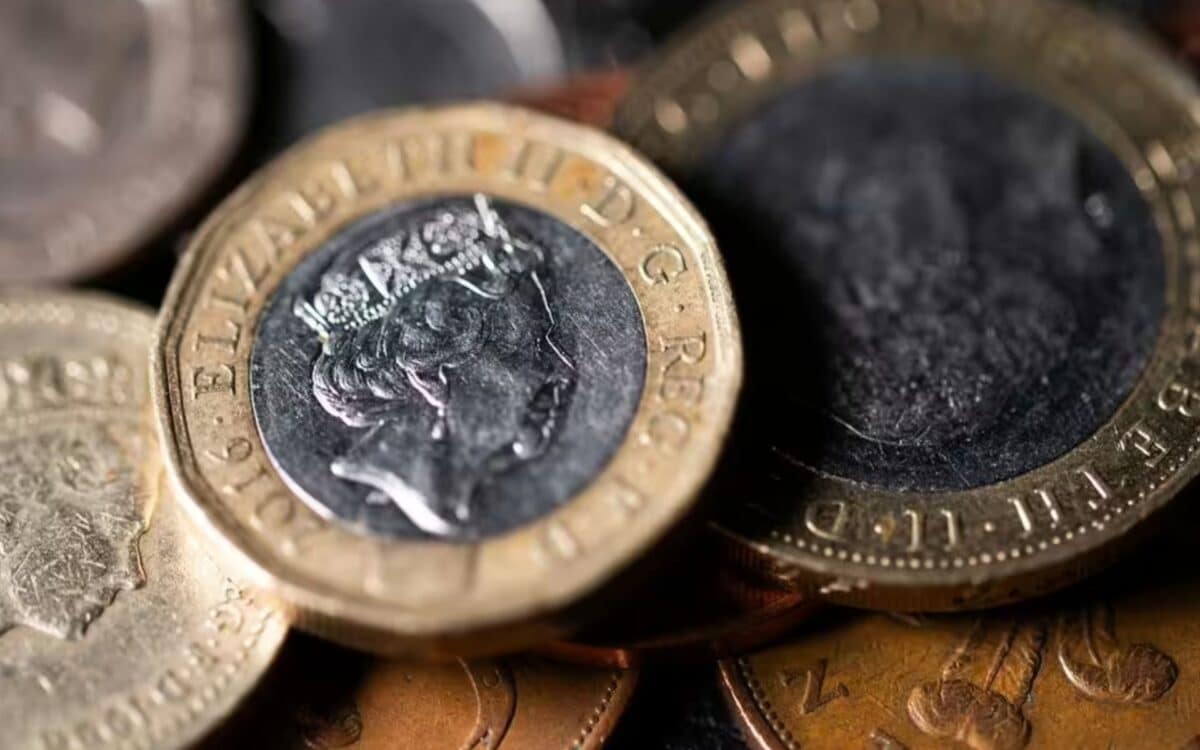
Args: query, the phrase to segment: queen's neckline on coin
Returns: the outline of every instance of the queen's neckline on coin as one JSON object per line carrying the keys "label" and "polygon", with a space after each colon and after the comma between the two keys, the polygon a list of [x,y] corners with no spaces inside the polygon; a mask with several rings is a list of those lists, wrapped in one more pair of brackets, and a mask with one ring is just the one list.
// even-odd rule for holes
{"label": "queen's neckline on coin", "polygon": [[[686,180],[718,139],[774,95],[852,60],[945,60],[1013,82],[1070,113],[1119,158],[1151,212],[1160,236],[1165,264],[1165,309],[1151,353],[1124,399],[1095,431],[1061,456],[1007,479],[958,491],[916,492],[889,491],[823,475],[802,466],[775,466],[779,480],[749,491],[742,475],[737,498],[750,501],[751,511],[724,515],[720,527],[743,545],[742,556],[794,586],[818,589],[833,599],[863,606],[909,609],[983,606],[1057,588],[1104,561],[1200,468],[1193,456],[1200,439],[1194,424],[1194,370],[1191,336],[1196,234],[1190,189],[1199,127],[1192,113],[1193,85],[1169,60],[1131,32],[1082,8],[1053,3],[932,0],[843,0],[831,4],[778,0],[748,5],[711,18],[707,25],[677,41],[644,73],[617,113],[617,131]],[[727,237],[722,243],[729,259],[740,251]],[[754,393],[754,349],[748,361]]]}
{"label": "queen's neckline on coin", "polygon": [[[476,104],[380,113],[349,121],[308,140],[262,171],[226,201],[195,236],[168,293],[155,354],[154,388],[169,469],[206,536],[250,577],[291,605],[300,625],[342,642],[387,651],[430,649],[480,652],[510,648],[564,632],[559,617],[628,566],[685,515],[712,467],[727,429],[740,379],[740,345],[723,270],[705,226],[675,188],[625,146],[596,131],[507,106]],[[249,361],[266,305],[283,280],[334,237],[366,216],[436,198],[458,201],[443,226],[408,230],[416,246],[386,242],[337,268],[324,298],[325,279],[298,295],[292,310],[307,330],[302,356],[311,363],[391,312],[378,295],[410,301],[451,276],[459,292],[502,300],[554,254],[532,250],[504,203],[529,206],[588,239],[618,267],[634,297],[644,326],[646,373],[630,425],[607,465],[576,494],[515,530],[456,542],[435,492],[424,515],[392,494],[398,484],[421,488],[402,468],[345,447],[325,459],[332,473],[382,494],[431,536],[404,539],[359,532],[300,501],[267,455],[247,387],[254,385]],[[458,435],[454,402],[444,399],[458,372],[427,377],[416,363],[402,382],[423,384],[412,392],[433,409],[428,415],[431,439]],[[563,402],[582,403],[584,372],[569,388],[532,388],[538,436],[547,434]],[[544,340],[531,349],[547,354],[546,382],[570,378],[554,360],[575,360],[564,342]],[[341,390],[321,395],[323,410],[345,416]],[[544,300],[554,300],[551,286],[529,279]],[[554,449],[534,442],[528,455],[540,456]],[[477,249],[442,253],[456,243]],[[427,275],[408,273],[419,260]],[[314,385],[295,385],[303,398]]]}
{"label": "queen's neckline on coin", "polygon": [[[126,4],[137,17],[137,38],[71,39],[71,22],[93,35],[102,33],[75,9],[49,10],[34,20],[62,34],[58,37],[40,28],[11,28],[29,47],[10,51],[15,55],[41,54],[54,56],[53,67],[37,60],[27,66],[49,76],[18,81],[14,101],[0,102],[0,108],[13,110],[13,154],[0,154],[9,163],[8,185],[0,185],[0,277],[5,281],[62,281],[99,275],[113,270],[172,221],[208,185],[233,152],[244,119],[248,70],[243,10],[235,1],[171,0],[167,2]],[[118,112],[117,122],[107,122],[97,111],[117,108],[118,94],[143,99],[133,112]],[[144,80],[132,80],[118,61],[136,60],[138,51],[148,56]],[[122,14],[96,7],[95,12],[109,14],[110,26],[120,26]],[[121,91],[99,90],[102,85],[119,86]],[[93,59],[96,52],[113,56],[108,59]],[[27,169],[17,171],[16,166],[26,159]],[[45,150],[54,158],[40,158]]]}
{"label": "queen's neckline on coin", "polygon": [[4,521],[0,557],[22,555],[22,571],[0,563],[0,710],[7,748],[122,746],[175,748],[193,745],[233,711],[273,661],[287,631],[282,615],[233,583],[214,563],[191,533],[175,498],[166,490],[149,415],[147,364],[154,320],[148,310],[97,294],[46,292],[0,294],[0,361],[4,386],[0,400],[0,461],[4,466],[0,516]]}

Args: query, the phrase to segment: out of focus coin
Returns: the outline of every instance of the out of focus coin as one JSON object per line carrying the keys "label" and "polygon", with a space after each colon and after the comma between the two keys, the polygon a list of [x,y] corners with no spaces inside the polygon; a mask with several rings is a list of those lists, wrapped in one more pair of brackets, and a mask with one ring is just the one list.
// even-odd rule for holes
{"label": "out of focus coin", "polygon": [[876,614],[834,620],[783,645],[721,664],[726,691],[756,748],[929,748],[950,746],[979,749],[1193,747],[1200,734],[1200,585],[1187,552],[1188,534],[1167,541],[1181,551],[1137,560],[1139,566],[1121,581],[1103,581],[1090,593],[1032,611],[1001,611],[973,616],[900,616]]}
{"label": "out of focus coin", "polygon": [[187,531],[175,498],[160,492],[161,465],[149,421],[146,364],[153,319],[142,310],[95,296],[40,294],[0,297],[0,579],[0,715],[6,748],[187,747],[233,710],[270,663],[287,630],[281,617],[228,579]]}
{"label": "out of focus coin", "polygon": [[206,534],[256,580],[294,606],[300,625],[338,640],[378,650],[434,649],[487,652],[564,634],[561,616],[642,555],[689,510],[721,447],[740,381],[740,344],[721,264],[702,221],[673,187],[629,149],[599,132],[523,110],[486,104],[373,115],[337,126],[289,153],[234,194],[198,231],[168,293],[156,355],[155,388],[171,471]]}
{"label": "out of focus coin", "polygon": [[473,748],[525,750],[596,750],[604,745],[630,700],[637,680],[637,671],[592,669],[555,663],[533,655],[433,664],[416,662],[372,660],[361,668],[340,672],[350,680],[339,685],[327,680],[308,680],[294,704],[282,719],[288,726],[262,731],[265,746],[303,750],[418,748],[430,750]]}
{"label": "out of focus coin", "polygon": [[0,4],[0,282],[77,279],[111,269],[166,224],[207,184],[232,150],[242,122],[247,71],[240,8],[233,0],[145,2],[122,0],[76,3],[59,0],[6,0]]}
{"label": "out of focus coin", "polygon": [[563,45],[558,28],[542,0],[410,0],[401,3],[383,0],[256,0],[255,7],[266,23],[262,116],[255,137],[267,151],[274,151],[323,126],[374,109],[435,101],[485,97],[517,87],[549,82],[566,74]]}
{"label": "out of focus coin", "polygon": [[619,131],[679,175],[715,227],[729,264],[747,332],[749,399],[734,444],[732,502],[720,525],[779,576],[853,604],[903,609],[981,606],[1055,588],[1095,567],[1196,473],[1200,395],[1196,305],[1195,163],[1200,147],[1193,85],[1147,40],[1083,8],[1054,3],[941,0],[776,0],[743,5],[681,40],[642,76],[617,115]]}

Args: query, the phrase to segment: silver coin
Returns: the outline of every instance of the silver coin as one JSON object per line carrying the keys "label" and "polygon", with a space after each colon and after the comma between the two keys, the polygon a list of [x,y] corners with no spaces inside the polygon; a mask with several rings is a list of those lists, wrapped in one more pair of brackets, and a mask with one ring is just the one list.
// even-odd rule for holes
{"label": "silver coin", "polygon": [[0,277],[1,281],[70,280],[109,270],[168,223],[215,174],[232,150],[244,116],[247,68],[244,23],[235,0],[94,0],[85,4],[60,0],[1,0],[0,5]]}

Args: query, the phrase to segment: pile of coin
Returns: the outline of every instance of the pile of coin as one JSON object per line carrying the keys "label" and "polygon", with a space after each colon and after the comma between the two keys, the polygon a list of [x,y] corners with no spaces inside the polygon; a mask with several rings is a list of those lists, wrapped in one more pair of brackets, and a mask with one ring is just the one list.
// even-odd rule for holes
{"label": "pile of coin", "polygon": [[244,7],[233,0],[0,0],[0,730],[0,749],[178,748],[592,750],[1200,747],[1200,578],[1189,557],[1198,520],[1189,483],[1200,471],[1200,101],[1194,71],[1200,5],[1011,0],[749,0],[709,10],[575,0],[264,0]]}

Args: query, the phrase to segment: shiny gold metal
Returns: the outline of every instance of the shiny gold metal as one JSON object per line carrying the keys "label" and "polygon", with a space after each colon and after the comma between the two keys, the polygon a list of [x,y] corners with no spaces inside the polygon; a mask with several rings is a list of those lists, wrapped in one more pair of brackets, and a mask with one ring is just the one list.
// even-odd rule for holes
{"label": "shiny gold metal", "polygon": [[146,362],[154,320],[145,310],[96,295],[41,292],[0,296],[0,721],[4,748],[176,748],[191,745],[227,716],[269,666],[287,631],[282,617],[226,577],[189,532],[174,496],[161,490],[161,463],[149,419]]}
{"label": "shiny gold metal", "polygon": [[[342,642],[380,651],[494,652],[564,634],[560,615],[632,563],[685,515],[712,467],[726,432],[740,381],[740,342],[723,269],[705,225],[675,188],[630,149],[600,132],[517,108],[477,104],[374,114],[336,126],[295,148],[242,186],[207,220],[192,241],[171,285],[162,314],[153,372],[158,418],[170,472],[202,534],[241,572],[288,604],[299,626]],[[482,192],[538,208],[590,238],[622,271],[641,309],[647,345],[647,375],[633,422],[609,465],[561,508],[512,532],[474,542],[406,541],[372,537],[317,515],[288,488],[266,454],[253,414],[248,387],[248,362],[260,311],[281,281],[300,261],[354,219],[410,198]]]}
{"label": "shiny gold metal", "polygon": [[[847,59],[952,59],[1011,80],[1070,112],[1122,160],[1156,219],[1166,260],[1165,311],[1151,357],[1127,398],[1104,425],[1066,454],[1013,478],[968,490],[930,493],[888,491],[793,467],[779,472],[795,479],[753,488],[740,476],[736,492],[756,499],[751,509],[722,520],[722,529],[742,547],[741,558],[785,584],[858,606],[910,610],[982,607],[1062,587],[1105,562],[1200,469],[1200,349],[1197,345],[1200,239],[1196,231],[1200,129],[1194,85],[1168,58],[1132,31],[1077,5],[1029,0],[770,0],[740,5],[675,43],[638,80],[618,111],[616,130],[668,169],[684,172],[725,131],[772,95]],[[757,512],[768,505],[779,514]]]}

